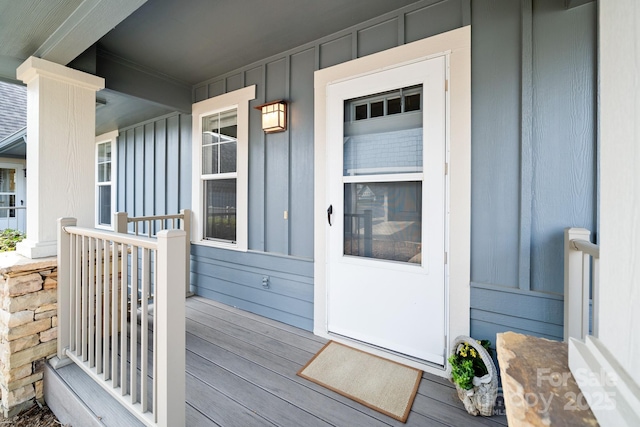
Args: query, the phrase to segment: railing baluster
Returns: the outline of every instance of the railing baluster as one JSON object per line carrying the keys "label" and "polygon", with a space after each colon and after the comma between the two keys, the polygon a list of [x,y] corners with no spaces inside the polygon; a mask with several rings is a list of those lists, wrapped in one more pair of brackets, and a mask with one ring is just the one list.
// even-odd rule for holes
{"label": "railing baluster", "polygon": [[131,261],[131,293],[130,316],[130,349],[130,387],[131,403],[137,403],[137,351],[138,347],[137,338],[137,332],[138,286],[138,246],[132,246]]}
{"label": "railing baluster", "polygon": [[141,370],[140,399],[142,412],[147,412],[148,408],[148,366],[149,336],[148,311],[149,298],[148,297],[150,290],[150,250],[145,247],[142,251],[142,272],[141,303]]}
{"label": "railing baluster", "polygon": [[118,258],[120,255],[120,246],[114,240],[113,244],[112,275],[111,279],[112,309],[111,318],[112,318],[110,335],[111,337],[111,375],[113,389],[119,386],[118,366],[118,324],[119,318],[118,314],[119,310],[119,301],[118,297],[119,293],[119,283],[121,283],[121,279],[119,277],[119,267]]}
{"label": "railing baluster", "polygon": [[104,246],[104,239],[96,239],[96,251],[95,255],[96,263],[95,273],[96,279],[95,310],[95,353],[96,357],[95,364],[97,374],[103,373],[103,348],[102,343],[103,323],[102,316],[104,308],[103,307],[102,295],[103,277],[104,255],[102,250]]}
{"label": "railing baluster", "polygon": [[[127,328],[128,301],[129,283],[128,256],[128,245],[121,245],[121,261],[122,265],[121,272],[121,286],[120,295],[121,297],[120,308],[120,380],[121,392],[123,396],[127,393],[127,361],[128,351]],[[132,283],[130,287],[134,287]]]}
{"label": "railing baluster", "polygon": [[95,267],[96,263],[95,250],[95,239],[89,237],[89,252],[88,256],[89,268],[89,278],[88,285],[89,283],[88,296],[89,301],[88,314],[88,357],[89,367],[94,367],[95,359],[95,288],[96,284],[95,275]]}
{"label": "railing baluster", "polygon": [[152,362],[152,374],[153,378],[152,385],[152,412],[154,415],[154,422],[158,423],[158,408],[157,404],[158,398],[158,365],[157,361],[158,355],[158,331],[157,308],[157,295],[158,287],[157,289],[158,279],[158,251],[154,251],[154,256],[153,269],[154,273],[153,276],[154,280],[152,292],[153,296],[154,311],[152,336],[153,341]]}
{"label": "railing baluster", "polygon": [[110,319],[111,309],[110,305],[111,297],[111,268],[112,246],[111,241],[104,239],[104,264],[103,297],[103,308],[104,318],[102,327],[103,331],[103,349],[104,379],[108,380],[112,378],[110,366],[111,361],[110,356]]}
{"label": "railing baluster", "polygon": [[88,321],[88,289],[87,285],[88,281],[88,250],[89,252],[88,243],[89,239],[82,237],[82,250],[81,257],[82,265],[81,269],[82,273],[81,292],[81,337],[81,356],[83,361],[88,361],[88,335],[87,331]]}
{"label": "railing baluster", "polygon": [[582,315],[582,329],[584,336],[588,335],[590,330],[589,326],[590,312],[590,285],[591,281],[590,272],[591,257],[586,253],[582,252],[582,278],[581,282],[582,286],[582,308],[583,306]]}
{"label": "railing baluster", "polygon": [[81,292],[82,288],[82,284],[81,255],[84,237],[80,236],[76,236],[76,246],[75,263],[76,271],[75,294],[75,312],[76,316],[75,323],[75,349],[76,355],[82,355],[82,333],[81,335],[82,327],[82,309],[81,305],[82,301],[82,296]]}
{"label": "railing baluster", "polygon": [[592,335],[597,338],[599,337],[599,293],[600,289],[599,276],[599,258],[594,258],[592,261],[592,302],[593,300],[592,309]]}
{"label": "railing baluster", "polygon": [[70,311],[69,314],[69,351],[75,351],[76,347],[75,322],[76,323],[75,313],[76,283],[77,279],[76,274],[77,274],[76,265],[76,254],[77,236],[72,235],[70,239],[69,269],[70,276],[69,277],[69,298],[68,302]]}

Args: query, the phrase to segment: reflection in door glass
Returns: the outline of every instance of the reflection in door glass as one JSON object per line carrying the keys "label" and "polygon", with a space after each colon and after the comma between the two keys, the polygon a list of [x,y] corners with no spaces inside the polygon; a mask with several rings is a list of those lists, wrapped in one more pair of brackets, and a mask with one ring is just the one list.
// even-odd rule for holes
{"label": "reflection in door glass", "polygon": [[361,183],[344,184],[344,254],[347,255],[421,264],[422,194],[422,183],[418,181],[409,182]]}
{"label": "reflection in door glass", "polygon": [[345,101],[344,136],[343,156],[344,160],[343,175],[348,176],[379,174],[420,173],[423,169],[422,85],[418,85]]}

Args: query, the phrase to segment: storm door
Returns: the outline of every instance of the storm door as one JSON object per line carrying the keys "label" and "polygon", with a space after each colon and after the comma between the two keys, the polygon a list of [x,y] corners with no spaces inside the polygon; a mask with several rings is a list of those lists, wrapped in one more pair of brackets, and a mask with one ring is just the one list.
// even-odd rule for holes
{"label": "storm door", "polygon": [[329,332],[410,357],[440,365],[444,364],[445,338],[445,216],[446,202],[445,174],[446,136],[445,59],[439,57],[331,84],[328,89],[329,198],[327,210],[328,232],[328,287],[327,326]]}

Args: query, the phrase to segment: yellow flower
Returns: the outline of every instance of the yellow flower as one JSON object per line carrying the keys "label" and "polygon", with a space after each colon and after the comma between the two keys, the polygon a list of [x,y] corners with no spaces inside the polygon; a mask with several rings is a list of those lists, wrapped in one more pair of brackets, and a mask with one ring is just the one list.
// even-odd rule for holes
{"label": "yellow flower", "polygon": [[471,356],[474,358],[478,357],[477,356],[477,351],[476,353],[475,349],[471,348],[473,349],[470,349]]}

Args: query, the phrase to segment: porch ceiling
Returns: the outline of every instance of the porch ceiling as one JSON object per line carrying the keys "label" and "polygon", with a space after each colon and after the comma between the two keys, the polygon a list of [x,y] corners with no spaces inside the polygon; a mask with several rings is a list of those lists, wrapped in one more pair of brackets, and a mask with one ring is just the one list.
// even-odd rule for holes
{"label": "porch ceiling", "polygon": [[415,2],[417,0],[253,0],[231,1],[189,0],[150,0],[100,40],[98,46],[116,55],[191,85],[222,74],[286,50],[296,47]]}
{"label": "porch ceiling", "polygon": [[110,1],[88,0],[0,0],[0,80],[16,81],[16,67],[30,56],[36,56],[47,60],[66,65],[92,45],[100,38],[147,0],[114,0]]}
{"label": "porch ceiling", "polygon": [[15,69],[31,55],[105,77],[107,90],[97,94],[100,101],[97,111],[97,134],[119,128],[172,111],[188,112],[191,108],[191,89],[192,85],[323,37],[415,2],[418,0],[253,0],[229,1],[193,0],[0,0],[0,80],[17,83]]}

